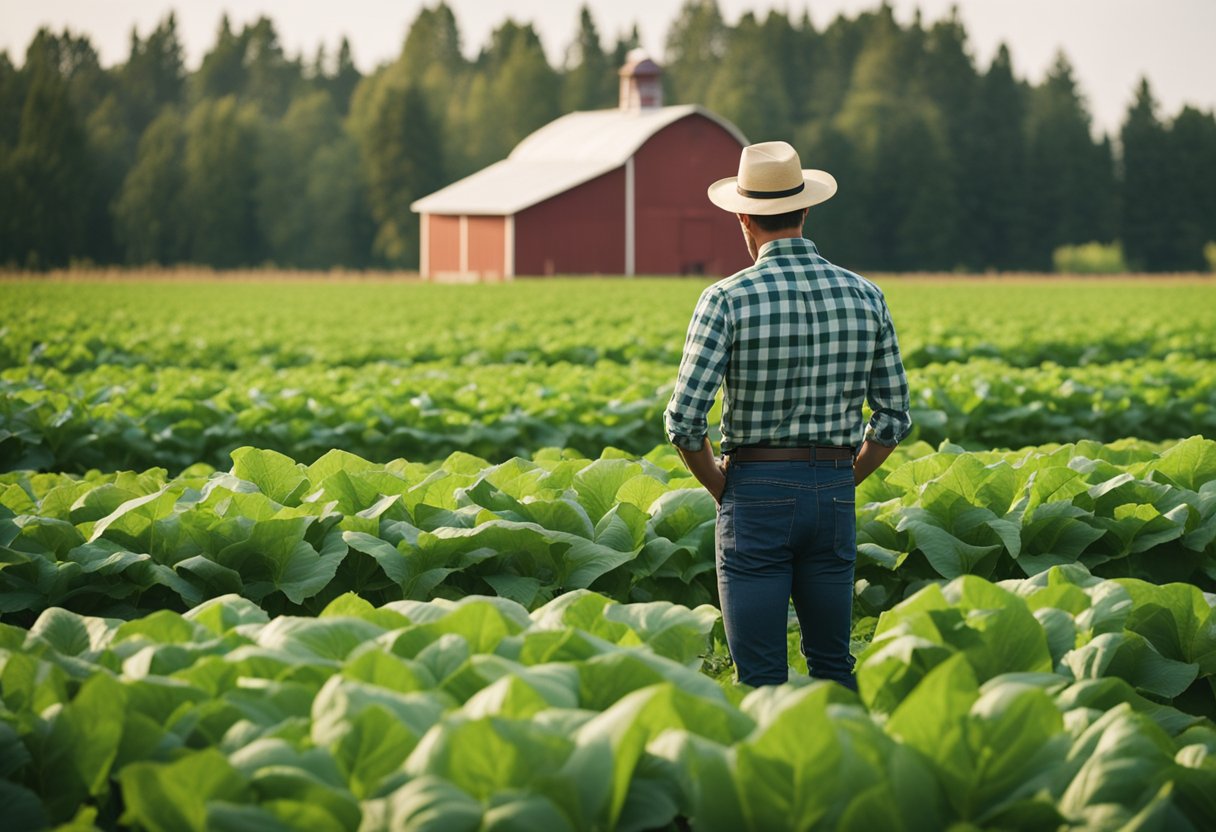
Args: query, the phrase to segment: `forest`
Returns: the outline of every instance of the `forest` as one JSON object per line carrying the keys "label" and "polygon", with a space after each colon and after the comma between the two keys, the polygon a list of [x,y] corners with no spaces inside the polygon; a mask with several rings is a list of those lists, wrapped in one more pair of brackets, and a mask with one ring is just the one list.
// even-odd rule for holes
{"label": "forest", "polygon": [[[39,270],[64,266],[193,264],[216,268],[411,269],[418,263],[418,218],[407,208],[412,201],[503,157],[526,135],[566,112],[616,106],[617,69],[638,41],[638,28],[607,43],[587,6],[579,11],[579,29],[560,66],[553,66],[533,25],[507,19],[473,56],[451,9],[442,1],[424,8],[408,27],[399,57],[364,76],[345,40],[337,52],[289,55],[266,17],[237,29],[226,16],[197,70],[185,66],[182,42],[172,13],[148,33],[132,32],[126,61],[106,68],[86,33],[39,30],[21,60],[0,52],[0,259],[3,268]],[[687,0],[670,27],[662,56],[666,104],[699,103],[735,122],[752,141],[789,139],[807,166],[828,168],[842,184],[838,197],[809,216],[808,232],[832,259],[869,271],[1049,271],[1060,247],[1096,243],[1119,247],[1129,269],[1155,272],[1203,270],[1216,245],[1216,116],[1192,107],[1164,114],[1146,80],[1128,94],[1130,103],[1117,135],[1098,135],[1066,53],[1038,85],[1017,77],[1003,45],[988,65],[979,67],[958,14],[933,21],[898,22],[887,5],[819,27],[777,11],[728,22],[714,0]]]}

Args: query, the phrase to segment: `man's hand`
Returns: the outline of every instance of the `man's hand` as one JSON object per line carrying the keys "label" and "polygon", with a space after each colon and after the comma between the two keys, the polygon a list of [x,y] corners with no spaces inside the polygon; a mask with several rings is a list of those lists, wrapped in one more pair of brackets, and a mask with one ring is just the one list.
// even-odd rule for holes
{"label": "man's hand", "polygon": [[700,450],[695,452],[676,446],[686,466],[693,475],[709,492],[716,502],[720,504],[725,486],[725,475],[726,463],[719,463],[714,456],[708,438],[706,437]]}
{"label": "man's hand", "polygon": [[855,484],[859,485],[863,480],[880,467],[893,451],[896,446],[886,446],[872,440],[866,439],[861,449],[854,461],[854,472]]}

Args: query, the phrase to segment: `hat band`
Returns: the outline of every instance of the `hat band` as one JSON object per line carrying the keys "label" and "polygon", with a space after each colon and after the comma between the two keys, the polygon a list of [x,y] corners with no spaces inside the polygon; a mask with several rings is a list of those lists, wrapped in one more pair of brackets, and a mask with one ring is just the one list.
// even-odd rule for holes
{"label": "hat band", "polygon": [[805,188],[805,181],[796,186],[796,187],[784,190],[776,191],[754,191],[745,189],[736,185],[737,194],[744,197],[758,199],[777,199],[795,195],[802,192]]}

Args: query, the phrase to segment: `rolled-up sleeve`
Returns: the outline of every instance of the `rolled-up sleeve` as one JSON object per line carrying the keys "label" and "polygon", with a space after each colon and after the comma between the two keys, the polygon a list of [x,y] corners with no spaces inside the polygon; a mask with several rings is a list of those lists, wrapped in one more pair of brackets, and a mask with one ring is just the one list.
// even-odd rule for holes
{"label": "rolled-up sleeve", "polygon": [[707,415],[713,404],[728,364],[732,338],[728,307],[719,290],[711,286],[702,293],[689,326],[675,387],[665,413],[665,427],[669,440],[677,446],[692,451],[700,450],[708,433]]}
{"label": "rolled-up sleeve", "polygon": [[866,438],[886,446],[895,446],[910,433],[912,425],[908,384],[893,323],[890,317],[889,310],[884,302],[881,329],[876,345],[867,392],[867,398],[872,414],[866,429]]}

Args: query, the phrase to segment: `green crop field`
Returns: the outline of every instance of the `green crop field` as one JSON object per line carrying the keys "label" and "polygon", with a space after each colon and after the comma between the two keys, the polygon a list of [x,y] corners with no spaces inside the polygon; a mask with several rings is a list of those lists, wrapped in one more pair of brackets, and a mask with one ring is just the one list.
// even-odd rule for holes
{"label": "green crop field", "polygon": [[700,282],[650,279],[539,280],[489,286],[441,286],[386,280],[143,278],[134,280],[0,280],[0,788],[6,829],[389,830],[1214,829],[1216,812],[1216,281],[883,278],[912,386],[915,433],[858,492],[858,558],[853,641],[860,693],[809,679],[792,629],[789,684],[756,690],[735,684],[716,603],[713,502],[664,443],[661,420]]}

